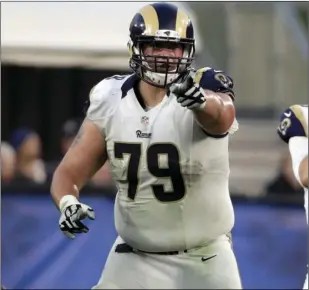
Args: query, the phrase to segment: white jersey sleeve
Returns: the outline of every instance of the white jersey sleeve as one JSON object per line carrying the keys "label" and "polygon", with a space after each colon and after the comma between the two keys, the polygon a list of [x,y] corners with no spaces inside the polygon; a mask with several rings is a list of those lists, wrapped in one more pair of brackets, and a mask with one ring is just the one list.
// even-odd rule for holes
{"label": "white jersey sleeve", "polygon": [[94,122],[101,132],[105,135],[105,131],[108,123],[116,109],[121,99],[121,98],[117,97],[117,91],[119,91],[119,87],[122,83],[120,81],[112,77],[113,78],[108,78],[103,80],[96,85],[90,92],[89,101],[90,99],[90,105],[87,111],[86,118]]}
{"label": "white jersey sleeve", "polygon": [[299,137],[298,136],[290,138],[289,143],[289,150],[291,155],[292,161],[293,171],[296,178],[301,185],[302,185],[300,180],[299,171],[299,167],[302,161],[308,154],[308,138],[306,137]]}

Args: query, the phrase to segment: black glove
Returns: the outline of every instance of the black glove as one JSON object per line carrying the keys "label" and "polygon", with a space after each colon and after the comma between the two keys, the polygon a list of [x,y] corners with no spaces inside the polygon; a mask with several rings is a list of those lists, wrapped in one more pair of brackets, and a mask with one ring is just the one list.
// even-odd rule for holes
{"label": "black glove", "polygon": [[87,233],[90,229],[80,221],[86,218],[93,220],[95,219],[95,214],[93,209],[85,204],[81,203],[72,195],[65,195],[60,202],[60,207],[61,215],[59,221],[59,226],[62,232],[69,238],[74,239],[76,233]]}
{"label": "black glove", "polygon": [[194,75],[193,73],[189,73],[184,79],[181,83],[175,83],[170,86],[169,91],[176,96],[177,100],[177,101],[181,106],[186,107],[191,110],[193,109],[197,109],[205,107],[206,101],[204,89],[197,83],[194,83],[193,79]]}

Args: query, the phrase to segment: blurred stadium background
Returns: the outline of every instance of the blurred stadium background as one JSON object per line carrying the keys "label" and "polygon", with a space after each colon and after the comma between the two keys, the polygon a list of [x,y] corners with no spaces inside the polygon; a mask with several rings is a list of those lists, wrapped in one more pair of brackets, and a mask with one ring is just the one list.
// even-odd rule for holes
{"label": "blurred stadium background", "polygon": [[[2,48],[1,101],[2,138],[1,153],[2,205],[2,283],[12,289],[89,289],[98,279],[110,247],[116,235],[113,224],[113,198],[115,190],[108,171],[108,165],[102,168],[82,193],[82,199],[96,210],[97,220],[92,223],[89,234],[80,236],[75,241],[67,241],[58,229],[58,213],[49,196],[49,184],[53,171],[78,130],[90,89],[104,77],[128,72],[128,53],[126,47],[130,19],[145,2],[104,3],[6,2],[1,5],[1,36]],[[196,25],[198,47],[196,67],[209,66],[228,71],[235,81],[237,116],[241,129],[231,138],[230,149],[231,171],[230,187],[236,213],[236,223],[233,233],[234,245],[245,289],[301,289],[306,271],[308,241],[303,204],[303,192],[293,177],[290,161],[286,146],[277,138],[276,129],[281,111],[293,103],[308,103],[308,2],[243,3],[239,2],[183,2],[179,5],[189,11]]]}

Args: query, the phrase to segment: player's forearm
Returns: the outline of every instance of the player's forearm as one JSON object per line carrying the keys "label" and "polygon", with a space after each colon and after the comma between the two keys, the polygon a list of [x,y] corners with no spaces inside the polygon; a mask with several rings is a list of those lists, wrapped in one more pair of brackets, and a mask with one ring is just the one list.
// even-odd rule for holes
{"label": "player's forearm", "polygon": [[194,112],[197,120],[204,130],[211,134],[222,134],[228,131],[233,123],[235,116],[235,109],[233,103],[231,99],[228,95],[220,93],[216,93],[206,90],[206,105],[201,109],[195,110]]}
{"label": "player's forearm", "polygon": [[63,196],[68,195],[74,195],[77,199],[79,196],[79,190],[80,186],[77,181],[69,170],[60,165],[56,170],[54,174],[51,186],[51,194],[54,201],[57,206],[59,207],[59,203]]}

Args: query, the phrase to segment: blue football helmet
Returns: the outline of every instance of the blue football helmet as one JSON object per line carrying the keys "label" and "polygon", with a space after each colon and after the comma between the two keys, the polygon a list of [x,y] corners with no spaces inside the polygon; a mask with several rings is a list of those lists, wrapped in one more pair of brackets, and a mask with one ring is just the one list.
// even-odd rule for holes
{"label": "blue football helmet", "polygon": [[[194,58],[195,50],[195,46],[194,31],[192,23],[187,14],[176,6],[168,3],[161,2],[148,5],[142,8],[133,18],[130,25],[130,39],[128,44],[130,55],[130,66],[139,77],[146,82],[156,87],[165,88],[169,85],[177,81],[182,77],[187,74],[191,67]],[[147,55],[144,54],[144,48],[148,45],[157,48],[172,48],[181,46],[183,52],[182,57],[161,56]]]}

